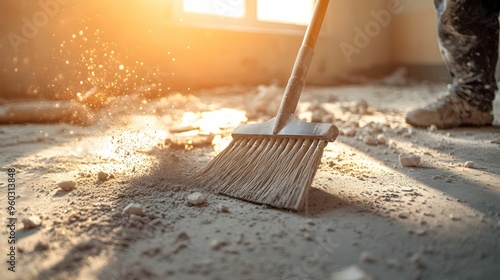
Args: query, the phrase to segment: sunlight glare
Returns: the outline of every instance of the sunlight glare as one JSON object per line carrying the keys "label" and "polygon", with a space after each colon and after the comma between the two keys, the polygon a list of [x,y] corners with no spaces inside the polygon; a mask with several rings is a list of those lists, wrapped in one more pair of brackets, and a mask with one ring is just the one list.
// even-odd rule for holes
{"label": "sunlight glare", "polygon": [[257,20],[262,21],[293,24],[300,25],[307,25],[312,15],[314,4],[314,0],[257,0]]}

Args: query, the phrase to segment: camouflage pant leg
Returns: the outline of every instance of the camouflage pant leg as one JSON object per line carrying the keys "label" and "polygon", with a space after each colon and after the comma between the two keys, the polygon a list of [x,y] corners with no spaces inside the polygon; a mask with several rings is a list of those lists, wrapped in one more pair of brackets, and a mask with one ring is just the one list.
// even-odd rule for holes
{"label": "camouflage pant leg", "polygon": [[441,52],[453,80],[449,87],[451,92],[455,92],[460,97],[465,100],[472,106],[484,112],[492,112],[492,102],[495,97],[495,92],[498,88],[495,78],[495,70],[498,57],[499,29],[499,23],[498,19],[500,7],[500,0],[434,0],[438,18],[438,33]]}

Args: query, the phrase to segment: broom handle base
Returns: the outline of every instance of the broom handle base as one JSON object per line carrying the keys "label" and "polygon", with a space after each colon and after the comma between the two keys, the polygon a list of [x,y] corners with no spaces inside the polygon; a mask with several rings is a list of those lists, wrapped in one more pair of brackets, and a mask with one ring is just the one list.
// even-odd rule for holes
{"label": "broom handle base", "polygon": [[278,112],[276,118],[276,122],[272,133],[277,134],[286,124],[290,118],[294,116],[300,97],[304,84],[305,79],[313,56],[314,50],[323,20],[325,16],[329,0],[317,0],[311,21],[307,28],[303,41],[295,62],[290,79],[289,80]]}
{"label": "broom handle base", "polygon": [[306,45],[302,45],[298,55],[290,78],[287,84],[283,98],[278,112],[276,118],[276,122],[273,131],[276,134],[283,128],[290,118],[294,116],[304,85],[307,72],[314,53],[314,49]]}

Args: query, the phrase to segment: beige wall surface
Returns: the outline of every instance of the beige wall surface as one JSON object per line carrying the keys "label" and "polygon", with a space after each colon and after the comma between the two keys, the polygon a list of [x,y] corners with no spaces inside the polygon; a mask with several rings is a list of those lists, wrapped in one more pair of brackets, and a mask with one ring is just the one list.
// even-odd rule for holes
{"label": "beige wall surface", "polygon": [[432,0],[421,0],[417,1],[405,0],[401,2],[404,7],[403,12],[396,16],[392,25],[392,61],[397,64],[443,64],[438,45],[437,32],[437,19]]}
{"label": "beige wall surface", "polygon": [[[291,34],[232,29],[220,30],[192,25],[176,13],[173,0],[122,1],[118,0],[97,1],[61,0],[3,0],[0,15],[0,97],[28,95],[34,97],[41,95],[63,98],[70,98],[95,86],[103,87],[112,94],[119,94],[130,91],[143,84],[154,83],[166,91],[234,84],[267,84],[273,81],[286,83],[302,38],[303,32]],[[340,47],[341,42],[353,45],[356,37],[356,28],[365,28],[366,24],[373,21],[370,11],[374,9],[385,9],[387,0],[338,0],[331,2],[323,30],[308,77],[308,82],[315,84],[331,84],[335,77],[357,70],[390,63],[390,27],[375,27],[370,38],[347,57]],[[48,7],[39,3],[51,3]]]}
{"label": "beige wall surface", "polygon": [[[198,25],[177,12],[178,0],[151,0],[133,1],[111,0],[104,1],[92,0],[2,0],[0,11],[0,97],[39,97],[72,98],[97,85],[112,94],[128,93],[144,85],[157,84],[164,92],[234,84],[245,85],[268,84],[272,82],[286,83],[302,40],[303,31],[288,32],[234,27],[229,20],[223,29]],[[309,84],[324,85],[334,84],[341,77],[371,69],[379,69],[393,65],[429,64],[434,65],[442,63],[437,45],[435,15],[431,0],[336,0],[331,1],[307,80]]]}

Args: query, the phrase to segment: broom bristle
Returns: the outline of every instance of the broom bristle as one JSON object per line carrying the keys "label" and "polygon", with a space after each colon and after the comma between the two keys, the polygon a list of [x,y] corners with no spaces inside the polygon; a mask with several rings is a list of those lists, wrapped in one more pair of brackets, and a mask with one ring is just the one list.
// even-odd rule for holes
{"label": "broom bristle", "polygon": [[257,203],[285,209],[300,210],[304,207],[310,187],[321,160],[321,156],[328,141],[321,139],[299,138],[284,138],[260,136],[238,136],[200,172],[194,178],[196,182],[204,185],[208,189],[229,196]]}

